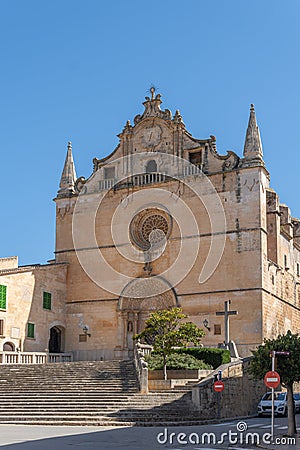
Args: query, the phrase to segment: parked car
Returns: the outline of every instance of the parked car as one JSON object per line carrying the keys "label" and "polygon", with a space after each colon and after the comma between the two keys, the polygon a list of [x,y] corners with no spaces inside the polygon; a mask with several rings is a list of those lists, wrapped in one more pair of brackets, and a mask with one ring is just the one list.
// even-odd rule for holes
{"label": "parked car", "polygon": [[[274,412],[276,415],[287,416],[287,392],[274,391]],[[272,410],[272,392],[267,392],[262,398],[258,405],[258,416],[266,415],[270,415]],[[295,412],[297,413],[300,412],[300,393],[294,393],[293,397],[294,397]]]}
{"label": "parked car", "polygon": [[[287,393],[285,392],[281,392],[275,391],[274,394],[274,413],[277,415],[286,416],[287,414]],[[261,400],[258,405],[258,416],[266,415],[270,415],[272,411],[272,392],[266,392],[268,393],[264,394]]]}
{"label": "parked car", "polygon": [[294,393],[293,397],[294,397],[295,408],[295,412],[298,413],[300,412],[300,393]]}

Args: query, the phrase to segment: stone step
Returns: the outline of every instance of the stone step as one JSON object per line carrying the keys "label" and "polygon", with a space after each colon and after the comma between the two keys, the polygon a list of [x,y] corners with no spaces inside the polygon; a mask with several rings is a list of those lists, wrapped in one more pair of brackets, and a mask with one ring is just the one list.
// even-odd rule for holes
{"label": "stone step", "polygon": [[8,384],[5,388],[2,384],[2,388],[0,392],[5,392],[9,389],[13,388],[17,390],[20,387],[30,389],[30,387],[34,387],[34,389],[40,387],[48,390],[50,388],[54,389],[55,388],[61,390],[64,388],[68,391],[72,389],[81,388],[85,389],[90,387],[94,389],[96,387],[105,389],[106,388],[116,387],[117,388],[125,387],[131,388],[136,387],[136,383],[127,383],[129,384],[121,383],[106,383],[104,384],[95,382],[91,383],[85,382],[87,383],[73,382],[60,384],[36,382],[37,383],[23,383],[18,384]]}
{"label": "stone step", "polygon": [[[160,399],[150,399],[145,401],[128,397],[124,399],[100,399],[92,401],[88,399],[83,399],[79,401],[69,401],[67,398],[65,401],[61,399],[56,400],[46,399],[42,401],[37,399],[32,399],[16,400],[18,401],[11,400],[1,401],[0,407],[15,405],[15,406],[28,405],[44,405],[42,406],[50,405],[71,405],[75,406],[82,405],[96,405],[100,406],[105,405],[124,405],[128,404],[139,405],[152,405],[163,404]],[[181,405],[190,404],[190,402],[184,399],[171,399],[171,404]]]}
{"label": "stone step", "polygon": [[100,407],[103,405],[135,405],[147,405],[153,406],[162,404],[166,403],[166,404],[170,403],[178,405],[191,404],[191,402],[184,399],[177,398],[175,399],[167,399],[163,400],[157,399],[150,399],[146,401],[141,400],[137,399],[131,399],[130,397],[125,399],[98,399],[91,402],[89,399],[81,399],[77,401],[69,401],[67,398],[64,402],[62,399],[55,400],[47,399],[42,401],[37,399],[32,399],[16,400],[18,401],[10,400],[2,401],[0,406],[9,406],[13,405],[17,406],[26,405],[61,405],[72,405],[76,406],[81,405],[97,405]]}
{"label": "stone step", "polygon": [[[30,389],[21,391],[13,391],[11,392],[8,390],[4,392],[0,392],[0,396],[1,398],[13,396],[17,397],[26,395],[27,396],[46,396],[53,397],[70,396],[70,392],[74,391],[72,389],[63,391],[50,391],[47,389],[42,390],[38,392],[31,385]],[[149,392],[147,395],[139,393],[136,389],[134,393],[127,394],[136,397],[147,398],[151,397],[168,398],[182,396],[190,396],[190,391],[174,391],[158,393]],[[114,391],[107,391],[99,389],[97,393],[92,388],[91,390],[79,390],[74,393],[74,396],[96,396],[105,395],[110,396],[114,394]],[[116,394],[121,397],[126,396],[126,392],[120,392]]]}
{"label": "stone step", "polygon": [[34,411],[29,409],[15,409],[17,410],[12,409],[8,411],[0,411],[0,419],[9,415],[13,412],[13,418],[17,415],[27,416],[32,417],[36,416],[39,417],[45,416],[49,417],[59,415],[74,415],[79,417],[84,416],[89,416],[96,417],[100,415],[102,416],[125,417],[138,417],[142,416],[153,417],[160,417],[163,415],[174,416],[178,416],[182,418],[182,413],[190,413],[190,409],[186,408],[181,411],[175,411],[170,408],[161,409],[157,409],[152,408],[146,409],[139,408],[138,410],[128,408],[128,409],[120,411],[115,409],[111,409],[103,410],[99,411],[99,409],[91,410],[80,410],[80,411],[72,409],[52,409],[48,410],[40,409],[34,409]]}
{"label": "stone step", "polygon": [[[22,421],[22,425],[54,426],[95,426],[100,427],[111,426],[109,427],[115,426],[119,427],[122,426],[127,427],[136,426],[147,427],[158,426],[158,422],[151,422],[151,420],[139,421],[140,422],[131,421],[117,420],[95,419],[97,420],[88,419],[85,421],[76,419],[69,420],[68,418],[60,419],[52,419],[47,421],[43,420],[38,421],[29,419],[20,420],[19,418],[16,419],[1,421],[1,424],[18,425]],[[175,421],[161,420],[159,422],[159,426],[163,427],[182,426],[197,426],[202,422],[198,419],[187,419],[185,420],[179,420]]]}
{"label": "stone step", "polygon": [[178,416],[182,417],[182,413],[191,413],[190,409],[186,404],[186,407],[179,410],[174,410],[174,408],[168,407],[161,407],[139,408],[138,409],[127,407],[126,409],[114,408],[101,408],[101,412],[98,408],[76,408],[65,408],[67,407],[45,409],[47,408],[21,408],[0,409],[0,418],[4,416],[5,417],[13,412],[14,416],[17,414],[24,415],[29,415],[30,417],[37,416],[48,415],[46,416],[72,414],[78,416],[78,417],[84,415],[90,416],[105,415],[105,416],[110,415],[123,417],[124,416],[137,416],[146,415],[150,417],[161,417],[162,414],[166,414],[170,416]]}
{"label": "stone step", "polygon": [[[182,416],[179,411],[177,414],[165,412],[154,414],[151,413],[147,414],[140,411],[136,414],[114,414],[108,415],[100,413],[96,414],[88,413],[79,414],[81,413],[73,413],[68,412],[62,413],[47,413],[43,414],[43,412],[34,413],[30,413],[16,412],[13,417],[9,417],[0,415],[0,423],[6,420],[12,420],[16,421],[20,420],[33,420],[37,421],[42,420],[54,420],[61,419],[74,420],[74,419],[83,421],[90,420],[95,420],[104,419],[108,421],[117,420],[125,421],[130,422],[141,422],[147,420],[159,423],[161,419],[173,421],[184,421]],[[196,419],[196,417],[189,416],[193,419]]]}
{"label": "stone step", "polygon": [[100,399],[122,399],[130,397],[131,399],[144,401],[159,399],[160,401],[165,400],[175,400],[182,397],[190,400],[190,393],[184,394],[180,393],[165,395],[154,395],[150,394],[146,396],[136,394],[136,392],[132,393],[120,392],[100,392],[102,391],[95,392],[85,391],[76,392],[72,395],[68,392],[61,392],[63,393],[55,392],[26,392],[22,391],[12,393],[0,394],[0,399],[2,400],[27,399],[25,400],[36,399],[39,401],[45,399],[55,400],[57,399],[66,401],[70,399],[71,400],[77,401],[85,399],[91,399],[95,400]]}
{"label": "stone step", "polygon": [[135,370],[131,361],[112,361],[110,362],[87,362],[23,366],[2,366],[0,373],[0,423],[16,424],[59,425],[140,425],[144,426],[168,424],[179,424],[196,423],[197,415],[192,412],[190,391],[178,389],[172,391],[152,393],[146,396],[139,393]]}
{"label": "stone step", "polygon": [[96,417],[100,415],[111,417],[130,417],[136,420],[142,417],[147,417],[149,418],[171,416],[180,417],[182,420],[185,414],[188,417],[194,416],[199,417],[193,414],[189,407],[183,408],[175,411],[170,408],[160,409],[156,408],[141,408],[137,409],[128,408],[121,411],[117,409],[83,409],[79,411],[72,409],[62,409],[55,408],[51,410],[41,409],[32,408],[30,409],[20,409],[0,410],[0,422],[4,419],[12,417],[14,418],[18,415],[33,417],[51,417],[56,415],[71,416],[73,415],[79,417],[83,416]]}
{"label": "stone step", "polygon": [[120,397],[116,396],[99,396],[95,397],[91,396],[83,396],[70,398],[66,397],[52,397],[26,396],[14,398],[12,397],[0,398],[0,405],[6,403],[12,403],[16,404],[21,402],[42,403],[71,403],[75,404],[82,403],[101,403],[110,402],[121,403],[130,401],[136,404],[138,403],[142,403],[172,402],[191,403],[190,397],[184,398],[179,396],[168,398],[150,397],[145,399],[128,395]]}
{"label": "stone step", "polygon": [[[122,405],[126,404],[143,405],[152,405],[161,404],[161,399],[144,401],[128,398],[126,399],[101,399],[92,401],[84,399],[80,401],[74,401],[64,400],[66,401],[58,400],[52,400],[40,401],[37,399],[28,399],[16,401],[12,400],[1,401],[0,408],[4,406],[9,406],[14,405],[18,406],[31,404],[29,405],[73,405],[78,406],[78,404],[83,405],[96,405],[100,406],[105,405]],[[175,404],[189,404],[190,402],[180,399],[176,399],[172,401],[177,403]]]}

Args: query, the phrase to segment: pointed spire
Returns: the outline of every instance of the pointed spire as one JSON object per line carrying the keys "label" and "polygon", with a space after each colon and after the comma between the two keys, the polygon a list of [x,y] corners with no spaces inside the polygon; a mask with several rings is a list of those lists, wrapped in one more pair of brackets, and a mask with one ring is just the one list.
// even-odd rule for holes
{"label": "pointed spire", "polygon": [[246,135],[244,149],[244,160],[262,160],[263,153],[262,148],[262,144],[261,142],[259,128],[256,121],[255,109],[252,103],[250,109],[250,114],[247,131],[246,130]]}
{"label": "pointed spire", "polygon": [[60,188],[58,192],[58,196],[62,197],[66,197],[71,195],[75,193],[75,187],[76,175],[72,152],[72,143],[68,141],[67,154],[59,186]]}

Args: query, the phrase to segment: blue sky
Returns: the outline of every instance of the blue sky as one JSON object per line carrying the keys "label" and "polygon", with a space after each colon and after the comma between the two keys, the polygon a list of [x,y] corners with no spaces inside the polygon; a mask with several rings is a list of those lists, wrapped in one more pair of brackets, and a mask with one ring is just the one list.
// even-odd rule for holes
{"label": "blue sky", "polygon": [[108,155],[118,143],[117,135],[128,119],[143,111],[142,102],[151,84],[155,84],[162,95],[163,107],[174,111],[179,108],[188,130],[198,139],[216,135],[219,153],[229,150],[242,154],[250,103],[254,103],[260,127],[266,165],[271,174],[271,185],[279,193],[281,201],[289,205],[294,216],[300,217],[299,190],[298,186],[300,155],[299,132],[300,112],[300,0],[252,0],[248,2],[237,0],[140,1],[60,0],[43,1],[39,0],[1,0],[0,5],[0,41],[1,53],[0,90],[0,158],[2,184],[0,234],[0,256],[19,255],[21,264],[42,263],[53,257],[55,228],[55,197],[65,157],[67,141],[72,140],[77,175],[88,177],[92,170],[92,158]]}

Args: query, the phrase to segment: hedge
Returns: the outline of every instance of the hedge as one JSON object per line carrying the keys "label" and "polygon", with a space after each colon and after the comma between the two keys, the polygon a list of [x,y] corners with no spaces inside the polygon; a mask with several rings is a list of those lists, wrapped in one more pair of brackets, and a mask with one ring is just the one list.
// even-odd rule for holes
{"label": "hedge", "polygon": [[226,364],[230,362],[230,351],[225,349],[213,348],[202,348],[190,347],[188,348],[184,348],[176,349],[175,351],[181,354],[183,353],[191,355],[198,359],[203,361],[207,364],[211,365],[215,369],[221,365]]}
{"label": "hedge", "polygon": [[[171,370],[172,369],[176,370],[181,369],[194,369],[211,370],[212,366],[209,365],[191,355],[187,354],[179,354],[175,352],[168,356],[167,357],[167,369]],[[152,354],[144,358],[148,364],[149,370],[158,370],[163,369],[163,356],[158,354]]]}

